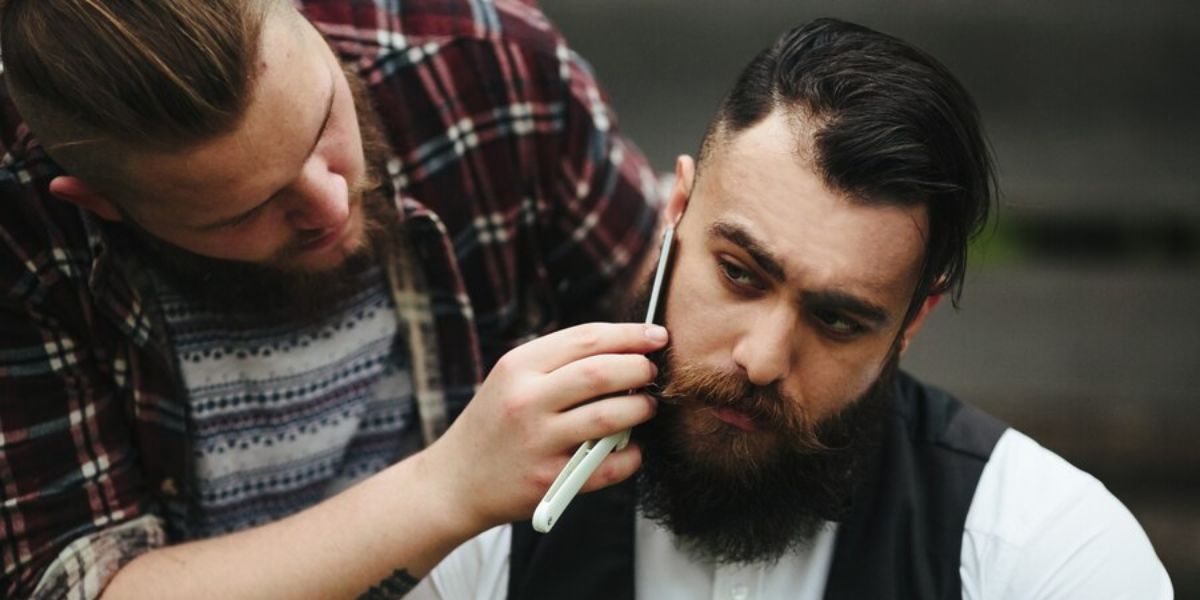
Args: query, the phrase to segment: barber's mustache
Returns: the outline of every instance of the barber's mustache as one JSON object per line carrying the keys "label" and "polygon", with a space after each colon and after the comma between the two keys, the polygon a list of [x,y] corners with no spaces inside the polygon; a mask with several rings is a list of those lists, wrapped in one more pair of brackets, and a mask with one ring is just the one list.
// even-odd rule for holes
{"label": "barber's mustache", "polygon": [[[303,253],[305,245],[319,239],[330,232],[326,229],[298,231],[287,244],[279,250],[274,258],[275,262],[281,262]],[[367,186],[373,185],[370,173],[363,180],[351,184],[347,195],[348,210],[351,214],[362,211],[364,207],[366,194],[376,189]],[[373,219],[365,219],[363,224],[369,227],[373,225]]]}

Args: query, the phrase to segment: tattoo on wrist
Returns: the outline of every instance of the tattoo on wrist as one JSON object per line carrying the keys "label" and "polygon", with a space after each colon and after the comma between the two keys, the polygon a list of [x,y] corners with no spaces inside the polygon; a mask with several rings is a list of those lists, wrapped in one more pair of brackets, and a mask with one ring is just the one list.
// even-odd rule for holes
{"label": "tattoo on wrist", "polygon": [[362,594],[358,600],[391,600],[401,598],[415,587],[420,582],[404,569],[397,569],[389,576],[385,578]]}

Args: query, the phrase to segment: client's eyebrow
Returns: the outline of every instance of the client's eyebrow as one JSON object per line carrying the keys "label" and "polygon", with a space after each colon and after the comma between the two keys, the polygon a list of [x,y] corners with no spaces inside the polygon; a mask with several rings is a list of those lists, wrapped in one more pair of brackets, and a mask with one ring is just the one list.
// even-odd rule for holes
{"label": "client's eyebrow", "polygon": [[[883,326],[889,323],[891,319],[890,313],[879,305],[852,294],[837,290],[815,290],[802,292],[803,303],[811,307],[848,312],[870,322],[875,326]],[[763,271],[778,282],[787,282],[787,277],[780,258],[769,250],[741,225],[724,221],[716,221],[708,227],[709,234],[726,240],[740,247],[747,252]]]}
{"label": "client's eyebrow", "polygon": [[782,266],[782,261],[769,251],[759,242],[743,227],[733,223],[718,220],[709,226],[708,231],[710,235],[722,238],[740,247],[748,253],[764,272],[781,283],[787,280],[786,273]]}
{"label": "client's eyebrow", "polygon": [[885,326],[890,322],[891,318],[887,310],[875,304],[853,295],[844,292],[832,290],[818,290],[803,293],[803,303],[811,307],[846,312],[870,322],[873,326],[880,327]]}

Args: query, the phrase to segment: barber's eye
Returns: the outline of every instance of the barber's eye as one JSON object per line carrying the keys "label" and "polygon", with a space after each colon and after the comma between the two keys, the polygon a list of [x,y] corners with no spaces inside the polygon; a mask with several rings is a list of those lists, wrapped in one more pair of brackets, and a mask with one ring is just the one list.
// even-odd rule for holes
{"label": "barber's eye", "polygon": [[245,226],[254,221],[263,211],[265,204],[260,204],[251,210],[238,216],[235,220],[230,221],[223,226],[222,229],[233,230]]}
{"label": "barber's eye", "polygon": [[854,320],[846,317],[839,312],[828,310],[816,310],[813,314],[818,321],[829,331],[834,334],[840,336],[851,336],[860,333],[865,329],[861,324]]}
{"label": "barber's eye", "polygon": [[237,228],[251,222],[259,212],[257,209],[239,216],[234,220],[228,223],[228,228]]}
{"label": "barber's eye", "polygon": [[757,278],[749,271],[727,261],[719,261],[720,268],[724,276],[732,283],[738,286],[753,288],[760,288]]}

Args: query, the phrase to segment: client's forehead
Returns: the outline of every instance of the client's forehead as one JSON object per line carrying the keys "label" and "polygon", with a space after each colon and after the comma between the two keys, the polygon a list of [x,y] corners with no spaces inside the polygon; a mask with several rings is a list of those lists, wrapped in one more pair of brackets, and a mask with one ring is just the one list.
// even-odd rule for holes
{"label": "client's forehead", "polygon": [[809,147],[796,132],[796,120],[777,111],[746,130],[729,136],[713,148],[701,169],[689,212],[696,211],[709,235],[734,227],[744,232],[776,258],[788,281],[800,287],[833,287],[873,297],[880,302],[906,304],[914,286],[924,252],[927,220],[924,207],[865,202],[845,193],[829,189],[815,169]]}

